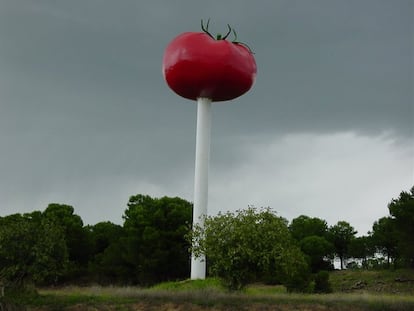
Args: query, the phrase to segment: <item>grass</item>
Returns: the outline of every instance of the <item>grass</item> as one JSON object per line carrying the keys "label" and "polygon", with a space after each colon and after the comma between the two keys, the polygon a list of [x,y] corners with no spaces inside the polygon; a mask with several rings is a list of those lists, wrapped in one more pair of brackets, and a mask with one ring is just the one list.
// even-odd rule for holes
{"label": "grass", "polygon": [[151,290],[156,291],[160,290],[173,291],[216,291],[220,292],[225,291],[225,289],[221,282],[221,280],[217,278],[208,278],[204,280],[187,280],[175,282],[166,282],[158,284],[150,288]]}
{"label": "grass", "polygon": [[310,310],[327,308],[334,310],[414,310],[414,297],[407,295],[382,295],[366,293],[338,293],[323,295],[301,294],[291,294],[284,292],[279,288],[274,289],[270,286],[256,285],[251,286],[242,293],[232,293],[202,285],[202,280],[193,287],[190,282],[184,285],[171,283],[160,285],[161,289],[152,288],[150,289],[110,287],[65,288],[60,290],[41,290],[41,304],[33,304],[54,307],[46,310],[61,310],[67,307],[79,304],[97,308],[101,306],[123,307],[127,308],[135,303],[140,302],[153,308],[167,304],[180,305],[187,305],[187,310],[192,310],[190,306],[202,307],[206,309],[214,307],[219,310],[226,310],[230,308],[237,310],[253,310],[257,308],[263,309],[263,306],[279,306],[285,310],[293,310],[305,306]]}
{"label": "grass", "polygon": [[251,285],[246,287],[243,291],[246,295],[251,296],[257,296],[270,295],[270,296],[282,294],[286,294],[287,292],[285,287],[280,285],[275,285],[277,286],[271,285],[257,284],[253,284]]}
{"label": "grass", "polygon": [[[191,280],[162,283],[150,288],[101,286],[52,288],[39,290],[39,295],[24,298],[19,302],[37,311],[66,310],[74,311],[89,310],[215,310],[361,310],[414,310],[414,284],[410,282],[395,282],[396,278],[414,279],[414,271],[336,271],[331,273],[331,280],[334,293],[330,294],[288,294],[283,286],[271,286],[260,284],[251,285],[241,292],[229,292],[222,285],[219,279]],[[362,288],[355,289],[355,284],[363,284]]]}
{"label": "grass", "polygon": [[377,293],[400,294],[409,294],[414,295],[414,282],[399,282],[395,280],[414,280],[414,270],[405,269],[403,270],[381,270],[375,271],[359,270],[349,271],[345,270],[341,271],[335,271],[330,274],[330,280],[334,292],[360,292]]}

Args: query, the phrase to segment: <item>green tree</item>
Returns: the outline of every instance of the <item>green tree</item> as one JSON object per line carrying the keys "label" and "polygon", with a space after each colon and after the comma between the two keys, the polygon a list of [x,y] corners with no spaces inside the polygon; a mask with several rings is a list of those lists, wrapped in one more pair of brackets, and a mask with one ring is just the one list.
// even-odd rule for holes
{"label": "green tree", "polygon": [[398,198],[391,201],[388,206],[390,214],[395,221],[395,227],[398,240],[398,246],[399,252],[402,258],[408,265],[414,268],[414,185],[409,192],[401,192]]}
{"label": "green tree", "polygon": [[315,282],[314,292],[317,293],[331,293],[332,291],[331,283],[329,281],[329,273],[330,272],[321,270],[316,274],[314,278]]}
{"label": "green tree", "polygon": [[325,270],[332,269],[330,261],[326,259],[333,253],[334,248],[332,243],[328,242],[325,238],[320,236],[312,235],[313,236],[308,236],[304,238],[300,241],[300,247],[303,253],[307,256],[312,272],[315,273],[321,270]]}
{"label": "green tree", "polygon": [[355,237],[356,232],[354,229],[348,222],[342,221],[338,221],[335,225],[329,228],[329,237],[330,241],[334,246],[334,250],[336,254],[340,259],[340,266],[342,271],[344,265],[344,261],[349,255],[349,246],[351,242]]}
{"label": "green tree", "polygon": [[125,252],[123,258],[127,264],[132,268],[131,274],[135,277],[135,282],[143,284],[147,284],[174,279],[186,278],[189,273],[189,255],[188,250],[190,245],[185,237],[189,230],[192,216],[192,204],[187,201],[177,197],[175,198],[164,197],[160,198],[153,198],[149,196],[138,194],[130,198],[127,208],[123,217],[125,221],[124,226],[126,237],[121,241],[125,246]]}
{"label": "green tree", "polygon": [[87,227],[90,233],[90,237],[92,241],[93,249],[93,255],[100,254],[104,252],[112,243],[117,243],[123,234],[123,227],[108,221],[100,222],[92,226]]}
{"label": "green tree", "polygon": [[362,266],[363,268],[367,268],[367,262],[368,258],[373,257],[375,253],[375,248],[373,245],[372,237],[370,236],[360,236],[362,237],[357,237],[351,240],[351,241],[349,245],[349,256],[356,259],[361,259],[362,261]]}
{"label": "green tree", "polygon": [[306,255],[312,270],[314,273],[320,270],[326,270],[333,269],[329,259],[333,254],[333,246],[327,239],[328,226],[325,220],[318,218],[313,218],[303,215],[293,219],[289,227],[289,229],[293,237],[299,242],[302,251]]}
{"label": "green tree", "polygon": [[221,277],[229,289],[240,289],[250,282],[260,278],[272,278],[286,285],[289,291],[306,289],[309,283],[309,269],[302,253],[292,238],[288,229],[286,220],[277,216],[270,209],[258,210],[252,207],[245,210],[240,210],[235,213],[228,213],[205,217],[204,227],[196,226],[192,233],[193,251],[196,256],[206,255],[210,274]]}
{"label": "green tree", "polygon": [[136,263],[131,263],[125,259],[125,254],[127,253],[128,249],[125,242],[127,238],[121,237],[119,241],[112,243],[105,249],[103,253],[97,254],[92,265],[92,273],[95,277],[95,281],[105,284],[120,284],[124,285],[126,284],[137,283],[136,274]]}
{"label": "green tree", "polygon": [[327,236],[328,228],[326,221],[318,218],[313,218],[303,215],[293,219],[289,227],[289,229],[292,235],[297,241],[301,241],[303,239],[310,236],[314,236],[325,237]]}
{"label": "green tree", "polygon": [[380,253],[387,258],[387,267],[389,268],[392,261],[395,265],[398,254],[398,240],[395,219],[388,217],[383,217],[378,220],[374,222],[371,234],[373,246],[375,247],[376,251]]}
{"label": "green tree", "polygon": [[69,257],[69,261],[68,278],[76,278],[83,277],[87,271],[88,263],[91,257],[92,245],[89,233],[86,227],[83,226],[83,222],[80,216],[74,213],[74,209],[71,205],[50,203],[43,213],[43,216],[47,219],[60,226],[63,230]]}
{"label": "green tree", "polygon": [[68,262],[68,255],[63,233],[60,227],[53,222],[41,216],[41,212],[34,212],[34,213],[22,215],[16,214],[0,218],[0,279],[5,280],[8,287],[24,288],[31,283],[53,282],[64,273]]}
{"label": "green tree", "polygon": [[128,282],[128,272],[121,255],[124,251],[121,239],[125,236],[123,227],[107,221],[108,222],[100,222],[92,226],[88,226],[92,242],[93,256],[89,265],[89,273],[95,282],[106,284],[123,283]]}

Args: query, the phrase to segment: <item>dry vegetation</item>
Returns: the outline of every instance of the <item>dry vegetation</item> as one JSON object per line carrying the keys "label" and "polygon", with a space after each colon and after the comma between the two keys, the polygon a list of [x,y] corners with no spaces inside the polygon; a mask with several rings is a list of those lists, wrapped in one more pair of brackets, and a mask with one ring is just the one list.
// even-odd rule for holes
{"label": "dry vegetation", "polygon": [[24,299],[25,308],[12,308],[13,304],[3,305],[3,310],[19,310],[52,311],[56,310],[77,311],[117,310],[122,311],[149,310],[243,310],[408,310],[414,310],[414,270],[398,271],[337,271],[331,273],[331,280],[334,291],[332,294],[290,294],[281,286],[271,286],[259,284],[251,285],[241,292],[227,292],[216,279],[210,279],[203,281],[188,281],[164,283],[149,289],[134,287],[105,287],[99,286],[79,287],[73,286],[58,288],[39,289],[39,296]]}

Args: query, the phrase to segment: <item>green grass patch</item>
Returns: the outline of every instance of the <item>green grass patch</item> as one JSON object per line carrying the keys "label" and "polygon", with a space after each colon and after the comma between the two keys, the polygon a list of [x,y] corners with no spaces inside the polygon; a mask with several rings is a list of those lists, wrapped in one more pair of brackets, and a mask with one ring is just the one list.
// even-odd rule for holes
{"label": "green grass patch", "polygon": [[224,292],[225,288],[219,278],[207,278],[204,280],[189,280],[170,282],[166,282],[158,284],[150,288],[151,290],[155,291],[159,290],[176,291],[191,291],[210,290]]}

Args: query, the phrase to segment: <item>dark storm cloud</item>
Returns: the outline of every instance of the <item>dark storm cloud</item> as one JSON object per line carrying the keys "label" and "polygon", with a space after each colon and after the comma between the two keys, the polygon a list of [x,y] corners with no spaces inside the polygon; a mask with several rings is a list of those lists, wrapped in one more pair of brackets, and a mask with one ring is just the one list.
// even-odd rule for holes
{"label": "dark storm cloud", "polygon": [[35,170],[42,172],[48,167],[60,177],[59,170],[66,170],[63,162],[76,164],[77,169],[83,173],[99,171],[99,167],[116,171],[120,168],[128,171],[133,162],[141,163],[143,173],[147,175],[150,165],[144,164],[149,159],[158,159],[163,152],[161,140],[170,135],[170,140],[189,127],[192,133],[193,121],[186,124],[177,121],[177,117],[193,116],[194,112],[182,105],[176,107],[160,96],[159,88],[170,96],[162,81],[160,60],[165,41],[154,37],[156,27],[149,28],[149,17],[133,2],[126,2],[126,6],[82,1],[68,3],[17,1],[6,3],[2,10],[2,30],[1,64],[6,70],[2,75],[4,82],[2,86],[2,131],[14,134],[13,145],[18,153],[24,155],[31,154],[32,160],[41,159],[43,153],[48,154],[52,161],[25,163],[29,165],[37,163]]}
{"label": "dark storm cloud", "polygon": [[[229,104],[221,110],[224,118],[249,131],[273,131],[275,124],[283,131],[332,131],[353,128],[362,130],[381,131],[385,128],[407,134],[411,130],[413,93],[413,34],[412,1],[404,1],[262,1],[258,3],[234,1],[226,3],[211,1],[204,5],[196,1],[142,3],[138,1],[72,1],[68,2],[32,1],[7,1],[3,3],[1,23],[2,47],[2,66],[9,81],[4,98],[11,98],[10,92],[17,92],[24,98],[18,98],[12,105],[18,112],[29,99],[43,99],[25,108],[26,112],[53,109],[59,113],[75,109],[113,114],[116,109],[139,109],[140,114],[157,115],[164,109],[168,114],[179,115],[176,103],[182,101],[168,91],[160,74],[160,64],[164,46],[177,33],[187,30],[199,31],[199,19],[207,15],[212,17],[212,31],[221,31],[227,22],[231,24],[240,32],[239,37],[254,47],[259,68],[257,84],[249,95],[238,100],[238,107]],[[54,97],[48,101],[53,94],[78,95],[80,100],[62,98],[59,104]],[[80,93],[95,95],[95,102],[87,101],[87,109]],[[146,116],[144,127],[154,125],[150,118]]]}

